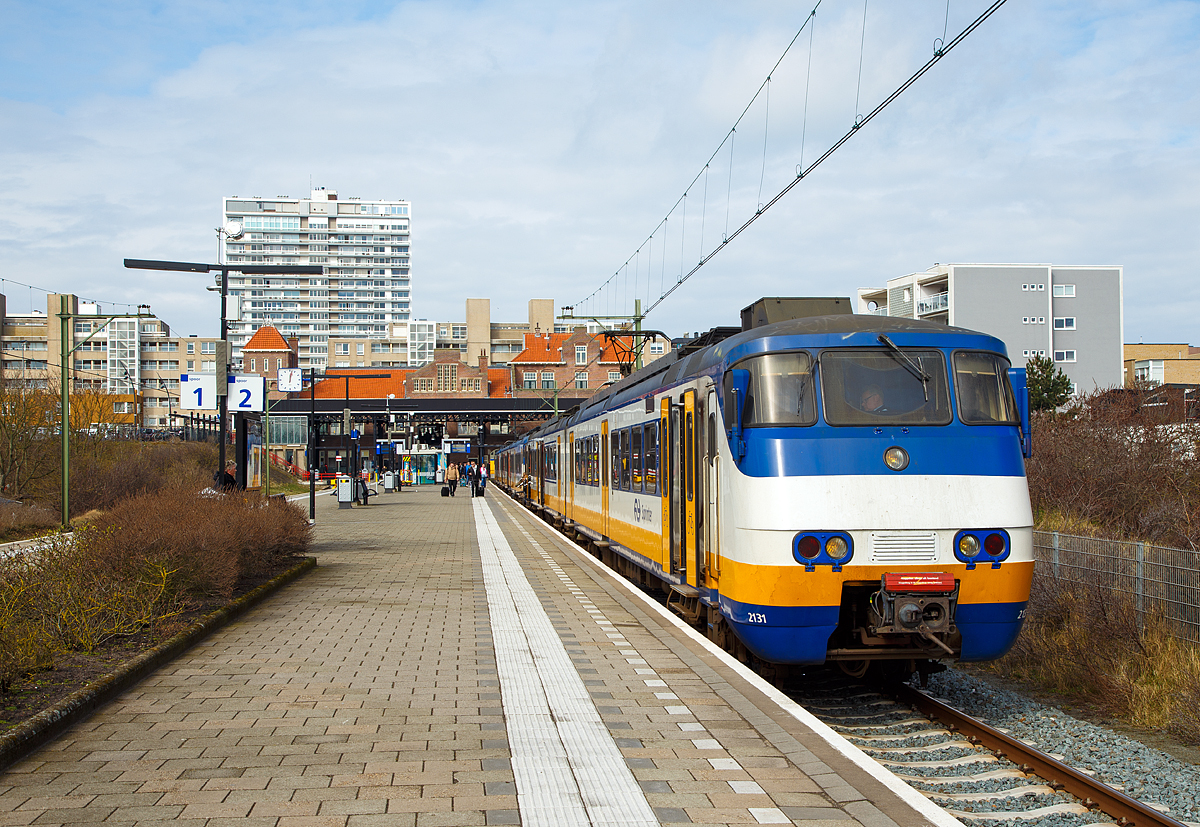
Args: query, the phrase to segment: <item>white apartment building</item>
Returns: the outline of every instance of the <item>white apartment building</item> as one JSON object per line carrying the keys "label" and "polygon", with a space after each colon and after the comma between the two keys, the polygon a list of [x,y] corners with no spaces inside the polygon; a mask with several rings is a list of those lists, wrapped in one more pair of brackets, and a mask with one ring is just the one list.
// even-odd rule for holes
{"label": "white apartment building", "polygon": [[271,324],[285,337],[298,337],[300,367],[326,367],[329,338],[387,339],[394,323],[409,321],[411,309],[410,201],[400,200],[339,199],[336,191],[318,188],[306,198],[223,197],[222,202],[223,225],[238,221],[245,233],[239,238],[224,237],[225,263],[319,265],[325,268],[323,276],[248,276],[231,272],[229,282],[231,315],[239,316],[227,324],[234,360],[240,359],[241,348],[260,326]]}
{"label": "white apartment building", "polygon": [[890,278],[884,288],[859,288],[857,312],[924,319],[988,333],[1005,342],[1012,365],[1022,368],[1031,357],[1050,357],[1072,382],[1074,392],[1084,393],[1123,385],[1123,268],[1119,266],[1069,266],[1046,264],[938,264],[926,271]]}

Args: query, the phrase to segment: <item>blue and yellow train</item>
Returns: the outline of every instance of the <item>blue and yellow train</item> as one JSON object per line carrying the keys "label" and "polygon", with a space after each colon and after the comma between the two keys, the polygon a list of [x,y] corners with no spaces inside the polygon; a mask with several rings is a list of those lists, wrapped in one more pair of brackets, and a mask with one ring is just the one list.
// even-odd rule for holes
{"label": "blue and yellow train", "polygon": [[1009,650],[1023,622],[1033,570],[1032,517],[1024,464],[1030,445],[1025,371],[1011,368],[1002,342],[988,335],[935,323],[878,316],[842,315],[793,319],[743,331],[708,345],[700,341],[663,357],[497,452],[497,479],[629,577],[667,592],[672,607],[728,650],[775,664],[817,664],[834,660],[854,675],[874,661],[989,660]]}

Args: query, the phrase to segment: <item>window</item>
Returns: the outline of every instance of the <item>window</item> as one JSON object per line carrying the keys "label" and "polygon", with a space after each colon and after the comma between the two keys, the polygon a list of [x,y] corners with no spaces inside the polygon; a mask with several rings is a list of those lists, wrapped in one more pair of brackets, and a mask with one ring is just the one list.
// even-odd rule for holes
{"label": "window", "polygon": [[545,371],[541,373],[541,388],[551,390],[555,389],[555,380],[554,373],[550,371]]}
{"label": "window", "polygon": [[[735,365],[735,369],[747,369],[751,374],[750,382],[743,405],[744,421],[747,426],[811,425],[816,422],[815,391],[811,374],[812,360],[808,352],[770,354],[742,360]],[[726,387],[727,422],[731,428],[734,421],[731,374],[727,374]]]}
{"label": "window", "polygon": [[1045,288],[1045,284],[1038,284],[1037,287],[1037,291],[1042,292],[1044,292]]}
{"label": "window", "polygon": [[250,365],[249,370],[252,372],[256,371],[256,361],[253,357],[250,360]]}
{"label": "window", "polygon": [[1076,350],[1064,350],[1062,351],[1054,351],[1054,355],[1053,358],[1055,362],[1076,362]]}
{"label": "window", "polygon": [[523,389],[536,389],[537,385],[538,374],[535,372],[528,371],[523,373]]}
{"label": "window", "polygon": [[364,351],[365,345],[362,343],[358,343],[356,346],[356,354],[360,356],[364,355]]}
{"label": "window", "polygon": [[1055,317],[1053,321],[1055,330],[1076,330],[1076,317]]}
{"label": "window", "polygon": [[186,352],[189,354],[195,354],[195,343],[191,342],[188,342]]}
{"label": "window", "polygon": [[871,425],[880,424],[942,425],[950,423],[951,411],[945,362],[940,351],[904,349],[902,355],[891,350],[824,351],[820,357],[823,369],[821,379],[825,418],[832,425]]}
{"label": "window", "polygon": [[647,494],[657,494],[658,458],[658,431],[659,423],[656,421],[648,423],[644,426],[644,453],[645,457],[644,470],[644,489]]}
{"label": "window", "polygon": [[216,372],[216,362],[207,360],[201,362],[201,372]]}
{"label": "window", "polygon": [[1060,285],[1053,285],[1052,292],[1053,297],[1075,297],[1075,284],[1062,284]]}
{"label": "window", "polygon": [[216,342],[201,342],[201,354],[216,354]]}
{"label": "window", "polygon": [[627,429],[623,429],[619,431],[620,439],[620,468],[619,487],[623,490],[630,490],[631,474],[630,443],[630,431]]}
{"label": "window", "polygon": [[1022,284],[1021,287],[1022,291],[1028,292],[1030,289],[1030,285],[1028,284]]}
{"label": "window", "polygon": [[585,372],[579,372],[575,374],[575,388],[580,389],[587,389],[588,385],[588,374]]}
{"label": "window", "polygon": [[631,461],[632,471],[631,480],[632,490],[640,493],[643,489],[643,432],[641,426],[635,426],[630,430],[631,438]]}
{"label": "window", "polygon": [[620,380],[621,376],[620,371],[608,371],[608,382],[616,382]]}
{"label": "window", "polygon": [[1009,362],[999,356],[991,353],[959,352],[953,356],[959,419],[968,424],[1019,424],[1019,415],[1007,373]]}
{"label": "window", "polygon": [[586,345],[577,345],[575,348],[575,361],[577,365],[584,365],[588,362]]}
{"label": "window", "polygon": [[189,359],[186,363],[188,371],[195,371],[195,361]]}
{"label": "window", "polygon": [[665,351],[665,347],[664,343],[657,341],[653,341],[650,345],[649,351],[651,355],[662,355]]}
{"label": "window", "polygon": [[1023,317],[1023,324],[1029,324],[1030,322],[1030,318],[1028,317]]}
{"label": "window", "polygon": [[277,357],[276,362],[276,367],[277,371],[281,369],[282,369],[282,359]]}

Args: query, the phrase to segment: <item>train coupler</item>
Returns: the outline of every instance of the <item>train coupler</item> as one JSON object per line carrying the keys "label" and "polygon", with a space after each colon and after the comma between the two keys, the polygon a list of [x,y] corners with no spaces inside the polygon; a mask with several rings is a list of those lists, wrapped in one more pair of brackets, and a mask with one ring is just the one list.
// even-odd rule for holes
{"label": "train coupler", "polygon": [[953,575],[945,573],[886,573],[882,576],[880,587],[870,598],[870,634],[916,634],[952,655],[956,653],[939,637],[955,631],[954,622],[959,586]]}

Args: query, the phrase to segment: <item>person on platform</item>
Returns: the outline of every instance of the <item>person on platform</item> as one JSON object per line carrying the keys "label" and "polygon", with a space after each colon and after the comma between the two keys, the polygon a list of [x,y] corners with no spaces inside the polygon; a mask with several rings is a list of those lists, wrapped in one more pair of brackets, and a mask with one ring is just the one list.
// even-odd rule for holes
{"label": "person on platform", "polygon": [[487,461],[481,461],[478,470],[478,490],[479,496],[484,496],[487,481],[489,477],[488,466]]}
{"label": "person on platform", "polygon": [[449,490],[449,496],[454,497],[459,479],[460,473],[457,463],[450,463],[447,468],[446,479]]}

